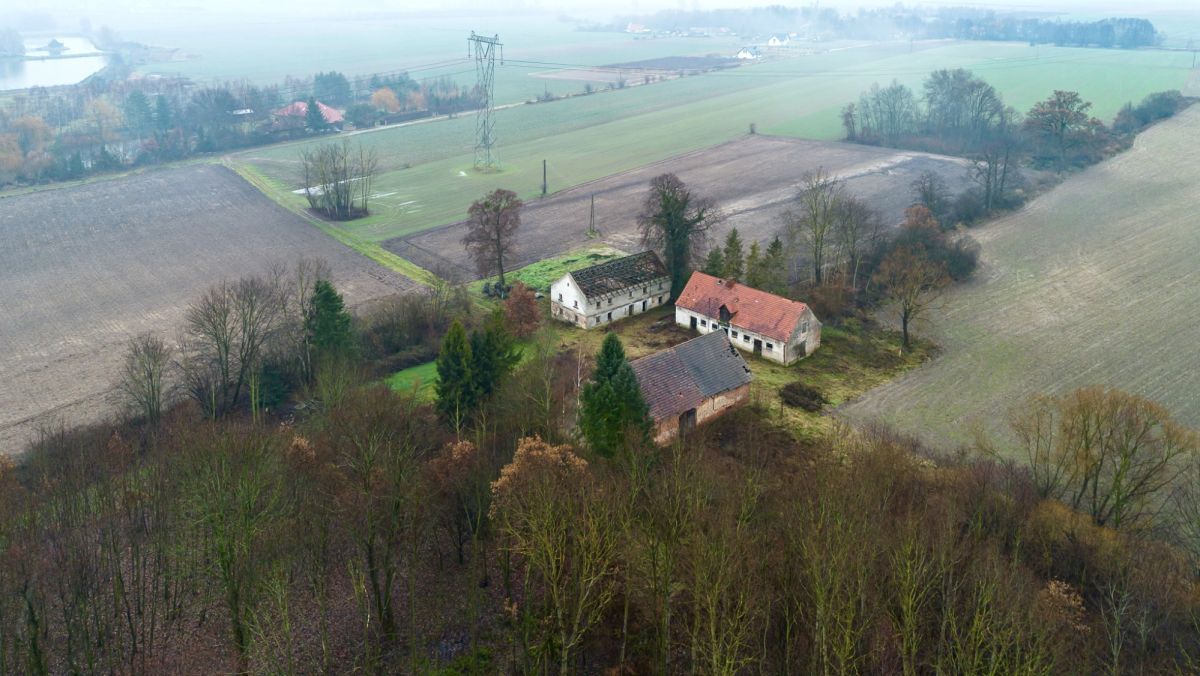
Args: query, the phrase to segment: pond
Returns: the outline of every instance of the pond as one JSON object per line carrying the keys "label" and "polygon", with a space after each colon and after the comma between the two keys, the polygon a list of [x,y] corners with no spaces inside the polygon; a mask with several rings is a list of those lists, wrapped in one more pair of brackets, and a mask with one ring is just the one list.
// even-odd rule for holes
{"label": "pond", "polygon": [[[44,87],[76,84],[102,69],[107,64],[107,58],[85,37],[55,37],[29,38],[25,40],[26,59],[0,59],[0,91],[28,88],[38,86]],[[55,38],[64,48],[54,58],[45,48]]]}

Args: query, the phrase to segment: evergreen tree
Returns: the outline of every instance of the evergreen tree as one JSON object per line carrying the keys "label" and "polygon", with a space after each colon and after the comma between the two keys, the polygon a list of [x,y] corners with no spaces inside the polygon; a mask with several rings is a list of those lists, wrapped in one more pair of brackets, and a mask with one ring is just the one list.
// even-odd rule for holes
{"label": "evergreen tree", "polygon": [[752,241],[749,252],[745,260],[745,283],[750,286],[755,288],[762,289],[764,285],[764,261],[761,257],[759,245],[757,241]]}
{"label": "evergreen tree", "polygon": [[777,235],[768,246],[762,262],[763,276],[762,289],[772,293],[781,295],[786,292],[786,264],[784,248],[780,239]]}
{"label": "evergreen tree", "polygon": [[313,293],[305,310],[305,332],[309,345],[317,356],[339,356],[348,354],[354,350],[354,341],[351,316],[345,308],[343,298],[329,281],[320,279],[315,282]]}
{"label": "evergreen tree", "polygon": [[169,131],[174,126],[174,116],[169,99],[166,96],[160,95],[156,99],[154,121],[156,129],[161,132]]}
{"label": "evergreen tree", "polygon": [[130,128],[134,130],[140,138],[146,135],[154,125],[154,115],[150,106],[149,100],[141,90],[134,90],[127,96],[124,106],[125,118]]}
{"label": "evergreen tree", "polygon": [[717,277],[724,277],[725,271],[724,255],[720,248],[714,248],[709,253],[707,257],[702,271],[707,274]]}
{"label": "evergreen tree", "polygon": [[458,428],[474,410],[477,399],[473,381],[471,347],[466,332],[461,323],[456,320],[451,326],[443,341],[436,363],[438,378],[436,389],[438,410],[446,420]]}
{"label": "evergreen tree", "polygon": [[611,333],[606,336],[591,380],[584,386],[580,398],[580,429],[593,451],[602,456],[610,457],[629,443],[645,443],[649,441],[652,428],[648,407],[643,397],[633,371],[616,334]]}
{"label": "evergreen tree", "polygon": [[741,239],[737,229],[733,227],[726,239],[723,251],[725,278],[738,281],[742,280],[745,273],[743,247]]}
{"label": "evergreen tree", "polygon": [[306,106],[305,121],[305,127],[309,130],[315,132],[323,131],[327,129],[328,123],[325,119],[315,98],[310,96]]}
{"label": "evergreen tree", "polygon": [[519,353],[516,348],[513,339],[506,326],[503,314],[498,309],[491,317],[483,329],[472,332],[470,341],[471,355],[471,379],[473,390],[480,401],[487,399],[496,391],[503,380],[512,370],[519,360]]}

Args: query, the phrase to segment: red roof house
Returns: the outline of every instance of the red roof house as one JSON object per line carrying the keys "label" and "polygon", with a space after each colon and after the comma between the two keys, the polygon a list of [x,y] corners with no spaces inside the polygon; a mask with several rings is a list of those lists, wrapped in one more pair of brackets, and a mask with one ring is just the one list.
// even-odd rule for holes
{"label": "red roof house", "polygon": [[[275,118],[292,119],[298,119],[302,122],[306,117],[308,109],[308,102],[300,100],[274,111]],[[323,103],[318,101],[317,106],[326,122],[331,125],[339,128],[344,121],[344,116],[337,110]]]}
{"label": "red roof house", "polygon": [[813,352],[819,346],[821,324],[805,303],[788,299],[730,280],[722,279],[695,271],[676,302],[676,322],[704,334],[722,329],[734,345],[786,365]]}

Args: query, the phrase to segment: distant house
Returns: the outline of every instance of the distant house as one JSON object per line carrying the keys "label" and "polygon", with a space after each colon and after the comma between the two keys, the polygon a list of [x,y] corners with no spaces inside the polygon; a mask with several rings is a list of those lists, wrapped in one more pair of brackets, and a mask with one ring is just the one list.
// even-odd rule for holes
{"label": "distant house", "polygon": [[770,47],[779,47],[788,45],[790,42],[790,36],[785,33],[778,33],[772,35],[768,40],[767,45]]}
{"label": "distant house", "polygon": [[676,303],[676,323],[701,333],[724,332],[732,344],[768,359],[787,365],[812,353],[820,346],[821,324],[806,304],[777,296],[733,281],[722,279],[695,271]]}
{"label": "distant house", "polygon": [[761,58],[761,54],[756,47],[744,47],[736,53],[736,58],[740,60],[755,60]]}
{"label": "distant house", "polygon": [[667,270],[655,252],[647,251],[568,273],[551,285],[551,308],[553,318],[587,329],[608,324],[621,318],[641,313],[663,304],[669,300],[670,285]]}
{"label": "distant house", "polygon": [[[308,108],[307,101],[296,101],[273,112],[277,124],[282,127],[304,127]],[[345,120],[344,116],[337,110],[319,101],[317,106],[326,122],[333,127],[340,130]]]}
{"label": "distant house", "polygon": [[625,31],[626,33],[637,34],[646,34],[652,31],[644,25],[631,22],[627,24]]}
{"label": "distant house", "polygon": [[655,426],[654,436],[656,443],[665,444],[699,425],[720,415],[748,398],[752,376],[744,360],[722,335],[709,334],[695,338],[669,349],[635,360],[631,364]]}

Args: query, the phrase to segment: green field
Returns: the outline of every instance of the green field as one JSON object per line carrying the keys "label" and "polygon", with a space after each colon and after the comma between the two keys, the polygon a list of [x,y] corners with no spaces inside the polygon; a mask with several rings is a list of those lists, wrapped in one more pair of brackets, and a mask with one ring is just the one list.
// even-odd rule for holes
{"label": "green field", "polygon": [[[462,219],[470,202],[495,187],[509,188],[530,199],[540,192],[542,159],[547,159],[552,192],[738,137],[754,122],[762,133],[835,140],[840,134],[837,111],[873,83],[895,79],[916,87],[933,68],[968,67],[998,87],[1010,105],[1023,110],[1055,89],[1076,89],[1095,104],[1094,115],[1109,120],[1123,104],[1153,91],[1183,87],[1190,76],[1191,55],[1180,52],[1070,49],[1007,43],[934,42],[873,45],[761,63],[732,70],[542,104],[517,106],[497,112],[498,153],[504,169],[498,174],[478,174],[472,170],[474,120],[469,117],[377,131],[353,137],[375,148],[381,157],[381,174],[376,181],[373,216],[341,226],[359,239],[378,242]],[[303,197],[290,192],[300,187],[296,161],[303,144],[291,144],[244,152],[233,159],[261,173],[273,197],[292,206],[303,206]]]}
{"label": "green field", "polygon": [[938,444],[968,443],[975,428],[1002,436],[1008,409],[1036,392],[1060,393],[1092,383],[1115,386],[1162,403],[1184,423],[1200,427],[1200,369],[1197,364],[1195,308],[1200,307],[1200,224],[1195,213],[1200,197],[1200,108],[1195,107],[1141,134],[1131,150],[1072,178],[1015,214],[973,232],[982,245],[982,266],[975,281],[953,291],[928,325],[918,328],[944,346],[944,354],[930,365],[875,390],[842,410],[853,421],[881,420]]}

